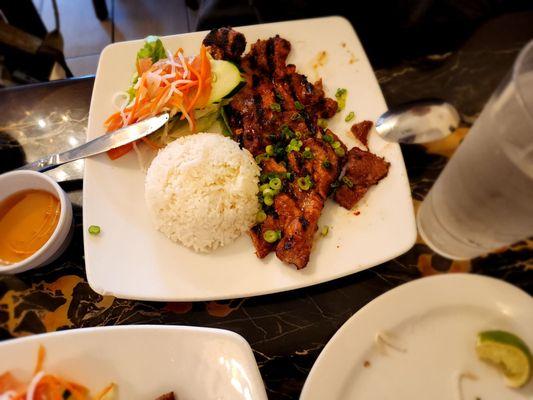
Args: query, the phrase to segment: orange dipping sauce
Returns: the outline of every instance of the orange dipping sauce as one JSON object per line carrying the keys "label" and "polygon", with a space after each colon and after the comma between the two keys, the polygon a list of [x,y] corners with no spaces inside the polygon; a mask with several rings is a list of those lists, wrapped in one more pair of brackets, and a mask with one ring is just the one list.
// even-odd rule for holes
{"label": "orange dipping sauce", "polygon": [[0,265],[8,265],[19,262],[29,257],[39,250],[49,239],[55,230],[60,216],[61,206],[57,197],[50,193],[42,190],[24,190],[9,196],[0,203]]}

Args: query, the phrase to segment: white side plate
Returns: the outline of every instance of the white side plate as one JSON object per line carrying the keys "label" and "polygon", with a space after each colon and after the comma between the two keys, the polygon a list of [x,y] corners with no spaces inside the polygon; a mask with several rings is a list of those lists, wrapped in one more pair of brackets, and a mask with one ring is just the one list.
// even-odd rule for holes
{"label": "white side plate", "polygon": [[[144,178],[134,153],[113,162],[105,155],[86,160],[84,187],[84,242],[88,282],[100,294],[132,299],[170,301],[225,299],[272,293],[313,285],[357,272],[384,262],[406,252],[415,242],[416,230],[409,185],[399,145],[384,142],[375,133],[370,136],[370,149],[391,162],[390,174],[366,195],[357,208],[361,214],[357,216],[328,200],[319,224],[332,227],[327,237],[316,241],[309,265],[301,271],[282,263],[272,254],[264,260],[257,259],[250,239],[246,234],[234,243],[207,255],[198,254],[170,241],[152,227],[144,202]],[[279,34],[293,44],[289,60],[313,82],[318,76],[313,66],[320,51],[326,51],[325,64],[316,70],[324,80],[327,95],[333,96],[337,88],[347,88],[349,93],[345,112],[338,114],[329,125],[351,147],[357,143],[349,131],[350,123],[344,121],[345,115],[353,109],[357,122],[366,119],[375,120],[386,108],[380,89],[360,42],[348,21],[339,17],[277,23],[236,28],[245,34],[248,44]],[[105,48],[100,58],[90,109],[88,139],[102,135],[104,121],[113,112],[112,99],[114,94],[128,87],[134,67],[134,59],[143,41],[133,41],[113,44]],[[196,54],[206,32],[163,37],[166,49],[175,50],[180,46],[189,54]],[[86,229],[91,225],[101,225],[101,235],[90,236]]]}
{"label": "white side plate", "polygon": [[11,340],[0,343],[0,373],[11,371],[17,378],[30,380],[34,368],[39,345],[43,345],[46,350],[44,369],[46,373],[51,373],[77,382],[89,388],[93,395],[112,382],[118,385],[119,400],[150,400],[173,390],[179,400],[205,399],[266,400],[265,390],[250,346],[241,336],[226,330],[189,327],[165,326],[120,326],[118,327],[90,328],[52,333]]}
{"label": "white side plate", "polygon": [[[493,367],[478,360],[475,351],[477,333],[484,330],[506,330],[516,334],[533,348],[533,299],[517,288],[500,280],[468,274],[453,274],[420,279],[403,285],[388,292],[369,303],[348,320],[331,339],[319,356],[310,373],[302,391],[301,400],[344,399],[392,399],[397,400],[430,399],[434,400],[489,399],[523,400],[533,398],[533,382],[518,390],[507,388],[502,375]],[[380,344],[375,335],[381,332],[389,343],[397,348]],[[465,377],[458,379],[461,373],[472,373],[477,379]]]}

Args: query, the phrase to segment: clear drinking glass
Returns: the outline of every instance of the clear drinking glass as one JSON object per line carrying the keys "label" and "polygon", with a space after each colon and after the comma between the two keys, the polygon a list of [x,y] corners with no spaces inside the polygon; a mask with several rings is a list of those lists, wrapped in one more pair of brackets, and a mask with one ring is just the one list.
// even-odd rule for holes
{"label": "clear drinking glass", "polygon": [[468,259],[485,254],[494,249],[511,244],[517,241],[533,236],[533,40],[520,53],[511,71],[492,96],[474,125],[437,180],[420,207],[417,218],[419,232],[424,240],[435,252],[452,259]]}

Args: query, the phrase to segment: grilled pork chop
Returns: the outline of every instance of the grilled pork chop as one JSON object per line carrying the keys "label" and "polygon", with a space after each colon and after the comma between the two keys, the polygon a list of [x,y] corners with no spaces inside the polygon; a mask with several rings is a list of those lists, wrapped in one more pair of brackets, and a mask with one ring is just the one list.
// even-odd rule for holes
{"label": "grilled pork chop", "polygon": [[[291,48],[290,42],[276,35],[266,40],[259,40],[251,46],[250,51],[240,59],[240,66],[246,81],[245,85],[224,108],[233,138],[254,155],[262,169],[261,184],[268,183],[271,178],[281,179],[282,186],[270,205],[264,204],[263,209],[267,215],[266,219],[252,228],[250,234],[258,257],[262,258],[274,251],[280,260],[295,265],[299,270],[308,264],[319,219],[327,197],[333,192],[332,186],[337,182],[346,161],[347,148],[335,134],[318,126],[318,118],[332,118],[337,111],[338,106],[336,101],[325,96],[321,80],[311,84],[305,76],[297,73],[295,65],[285,64]],[[204,42],[213,57],[236,61],[242,51],[241,34],[227,28],[210,31]],[[264,235],[267,231],[279,232],[279,240],[272,242],[265,240]]]}
{"label": "grilled pork chop", "polygon": [[[235,138],[255,156],[265,153],[266,145],[275,148],[272,156],[261,161],[263,175],[279,177],[283,182],[283,189],[275,198],[273,206],[264,208],[268,215],[264,222],[255,226],[250,232],[258,257],[264,257],[273,250],[281,260],[302,268],[308,263],[319,218],[332,183],[337,181],[343,163],[330,144],[322,140],[322,131],[317,125],[318,118],[328,118],[334,116],[338,106],[334,100],[325,98],[321,82],[311,84],[304,76],[297,73],[294,65],[285,65],[291,47],[288,41],[277,36],[266,40],[257,41],[242,59],[241,64],[246,80],[246,86],[235,95],[225,110]],[[281,231],[281,239],[275,243],[268,243],[263,236],[268,230]],[[298,178],[311,178],[312,186],[304,191],[298,184]],[[287,147],[295,140],[301,144],[298,151],[287,151]],[[292,179],[287,179],[288,172]]]}
{"label": "grilled pork chop", "polygon": [[347,156],[346,171],[342,181],[342,185],[336,189],[334,198],[337,203],[347,209],[352,209],[355,205],[367,192],[371,186],[375,185],[382,179],[387,176],[390,164],[383,159],[370,152],[354,147],[349,151]]}
{"label": "grilled pork chop", "polygon": [[246,40],[243,34],[235,31],[228,27],[221,27],[223,28],[213,29],[207,34],[203,41],[204,45],[209,48],[209,51],[212,57],[216,59],[234,61],[239,61],[241,56],[244,51],[246,44]]}

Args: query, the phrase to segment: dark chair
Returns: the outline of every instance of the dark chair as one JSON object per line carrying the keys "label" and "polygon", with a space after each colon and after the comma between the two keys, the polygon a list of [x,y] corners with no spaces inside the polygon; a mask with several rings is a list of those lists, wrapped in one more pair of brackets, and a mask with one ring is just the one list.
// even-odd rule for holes
{"label": "dark chair", "polygon": [[64,69],[66,77],[73,77],[72,73],[67,65],[63,52],[63,39],[60,32],[59,17],[56,0],[52,0],[55,20],[55,29],[48,33],[31,1],[17,1],[16,8],[10,1],[2,5],[0,16],[0,50],[4,57],[2,61],[9,73],[9,80],[13,83],[29,83],[39,81],[47,81],[54,63],[58,64]]}

